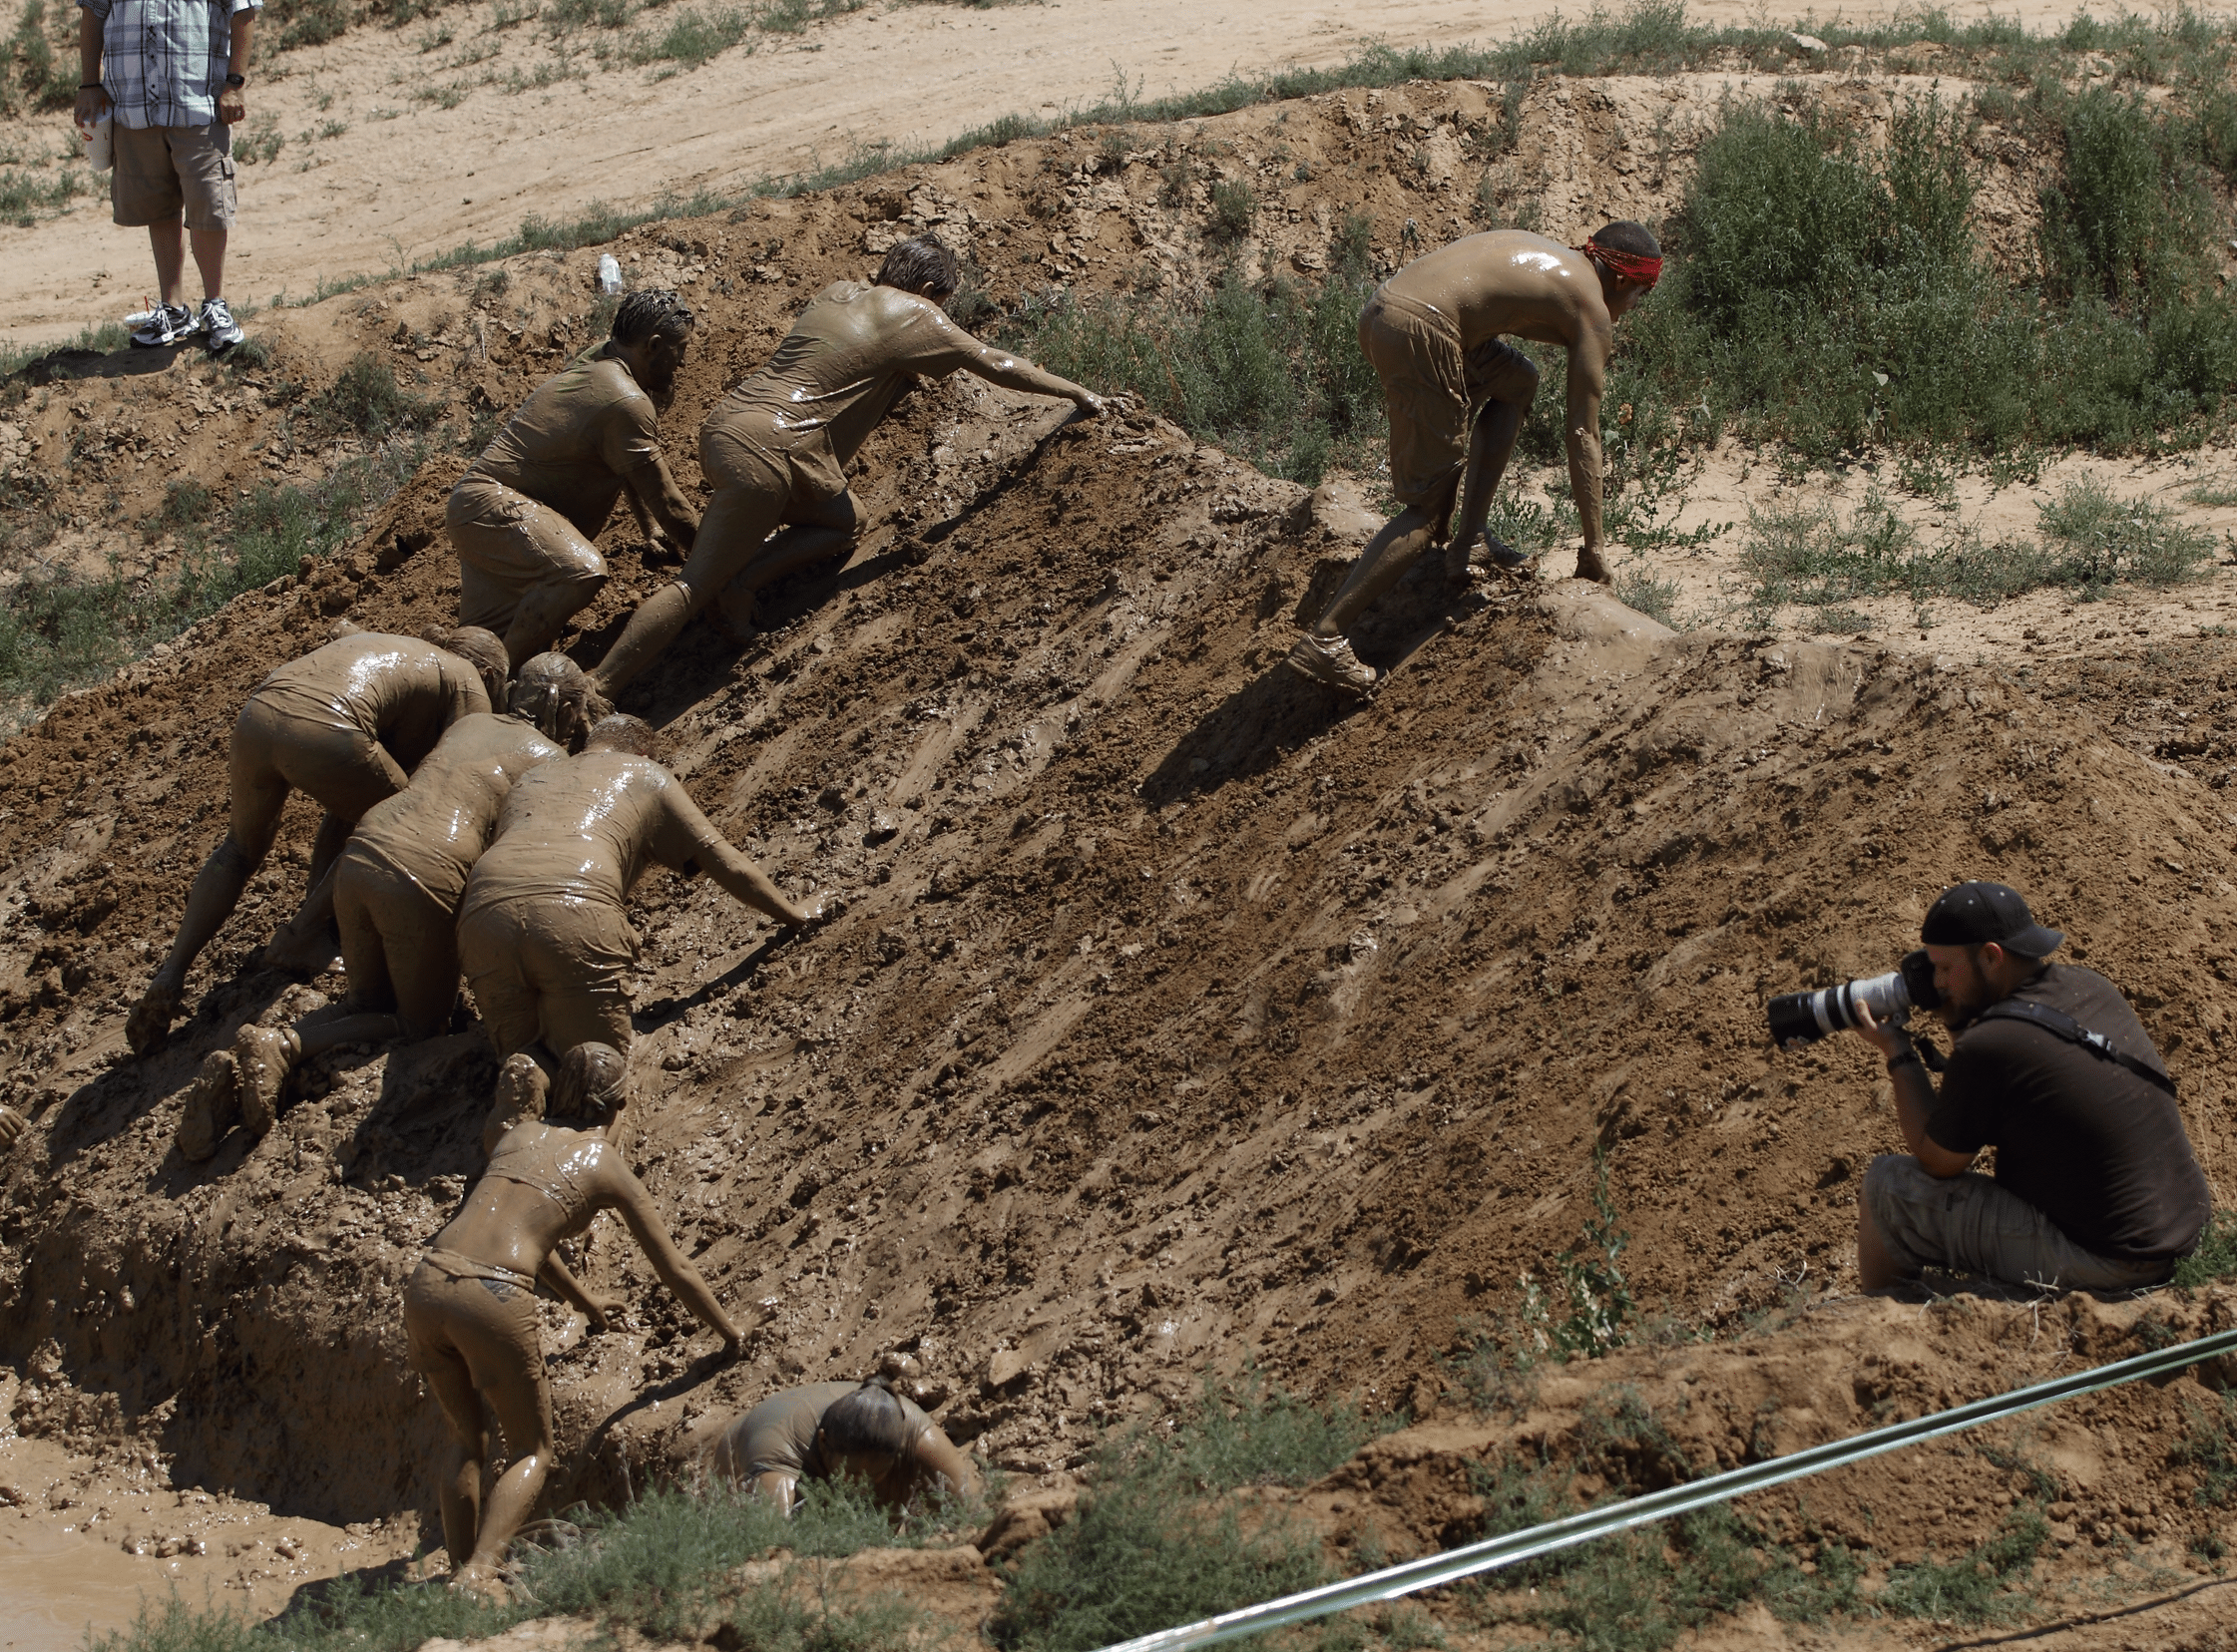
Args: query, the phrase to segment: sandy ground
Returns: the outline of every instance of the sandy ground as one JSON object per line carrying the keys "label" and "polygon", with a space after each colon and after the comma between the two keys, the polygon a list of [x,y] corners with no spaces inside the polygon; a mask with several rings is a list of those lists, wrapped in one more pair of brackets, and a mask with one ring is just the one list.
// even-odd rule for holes
{"label": "sandy ground", "polygon": [[[590,31],[552,41],[533,23],[492,31],[493,3],[449,6],[433,24],[359,29],[328,45],[263,57],[249,97],[250,124],[271,115],[285,144],[275,159],[240,168],[241,213],[227,286],[241,306],[314,291],[321,281],[408,264],[468,241],[504,238],[530,213],[564,218],[599,201],[627,206],[697,192],[739,193],[763,177],[800,173],[872,145],[937,143],[1015,112],[1048,118],[1124,90],[1149,98],[1287,64],[1323,66],[1347,60],[1368,43],[1493,41],[1553,12],[1528,0],[1406,0],[1374,5],[1282,0],[1194,8],[1159,0],[1062,0],[979,9],[935,4],[879,5],[793,35],[756,35],[696,72],[599,65]],[[9,233],[12,276],[0,298],[0,333],[17,342],[47,342],[137,307],[153,277],[140,235],[109,224],[104,201],[81,197],[66,213]],[[71,142],[64,116],[0,127],[0,150],[50,154]],[[2014,15],[2035,28],[2064,19],[2069,6],[1965,4],[1944,8],[1954,16]],[[1688,8],[1695,19],[1742,22],[1762,15],[1755,5],[1713,0]],[[1893,16],[1906,6],[1874,0],[1842,11],[1849,18]]]}

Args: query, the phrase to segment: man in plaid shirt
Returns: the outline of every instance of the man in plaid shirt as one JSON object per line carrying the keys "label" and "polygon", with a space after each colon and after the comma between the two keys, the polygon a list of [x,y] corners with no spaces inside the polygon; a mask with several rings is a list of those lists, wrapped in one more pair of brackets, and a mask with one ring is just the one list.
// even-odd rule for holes
{"label": "man in plaid shirt", "polygon": [[[161,290],[159,307],[132,336],[134,346],[161,348],[198,335],[213,353],[229,348],[243,337],[223,295],[227,234],[237,212],[230,129],[245,117],[244,95],[253,16],[263,0],[80,0],[81,82],[74,113],[80,126],[90,128],[105,115],[114,116],[113,221],[122,226],[148,226]],[[206,294],[198,314],[185,304],[184,265],[190,241]]]}

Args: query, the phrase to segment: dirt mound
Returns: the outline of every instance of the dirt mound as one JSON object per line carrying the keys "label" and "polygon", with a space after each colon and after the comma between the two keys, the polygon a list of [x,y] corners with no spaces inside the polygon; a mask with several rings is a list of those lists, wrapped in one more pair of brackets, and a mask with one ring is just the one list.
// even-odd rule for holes
{"label": "dirt mound", "polygon": [[[639,1305],[617,1334],[588,1340],[547,1307],[572,1494],[620,1495],[734,1405],[905,1349],[949,1432],[1018,1472],[1075,1467],[1098,1427],[1181,1399],[1202,1367],[1253,1359],[1287,1384],[1435,1412],[1463,1319],[1504,1310],[1581,1231],[1602,1151],[1634,1289],[1686,1323],[1733,1329],[1809,1290],[1853,1285],[1854,1196],[1865,1163],[1899,1139],[1877,1063],[1850,1041],[1779,1057],[1763,1033],[1766,995],[1888,967],[1947,882],[2004,877],[2134,1000],[2177,1073],[2192,1137],[2217,1188],[2237,1174],[2219,1049],[2232,1025],[2230,818],[2209,786],[1986,663],[1661,629],[1588,588],[1518,586],[1465,610],[1408,583],[1357,639],[1391,680],[1369,706],[1346,705],[1279,668],[1296,623],[1374,523],[1354,500],[1271,481],[1170,426],[1131,415],[1086,423],[969,381],[920,391],[870,444],[859,483],[874,529],[846,567],[768,593],[756,632],[700,623],[629,692],[713,820],[794,889],[841,892],[845,916],[790,947],[715,890],[656,874],[641,891],[634,1154],[678,1235],[749,1329],[745,1360],[721,1371],[610,1222],[583,1243],[584,1275]],[[350,551],[250,594],[0,749],[0,1083],[34,1128],[0,1170],[0,1356],[47,1374],[13,1405],[19,1428],[142,1450],[173,1474],[326,1518],[369,1519],[421,1504],[436,1420],[401,1358],[400,1281],[467,1183],[492,1062],[475,1034],[314,1062],[272,1134],[193,1167],[169,1149],[188,1079],[244,1019],[284,1020],[318,1000],[248,962],[298,896],[313,814],[291,806],[279,849],[189,983],[190,1018],[152,1061],[127,1060],[121,1028],[224,819],[225,730],[257,677],[343,621],[413,633],[452,616],[456,571],[434,527],[456,460],[423,471]],[[665,417],[680,433],[774,341],[792,305],[905,228],[960,225],[996,280],[1116,280],[1135,265],[1136,160],[1107,179],[1081,140],[625,240],[634,271],[704,295],[701,341]],[[460,404],[503,409],[579,345],[590,256],[518,259],[501,300],[448,273],[359,296],[290,348],[305,375],[366,349],[424,368]],[[1472,89],[1409,89],[1427,133],[1368,121],[1365,96],[1300,109],[1294,127],[1431,147]],[[592,658],[632,604],[666,576],[625,521],[609,539],[616,577],[571,643]],[[1907,1397],[2003,1382],[1975,1344],[1926,1320]],[[1875,1310],[1836,1322],[1796,1371],[1797,1394],[1880,1352]],[[1038,186],[1100,238],[1012,232],[1008,202]],[[267,442],[252,470],[308,477],[329,453]],[[1253,255],[1299,262],[1323,228],[1301,215]],[[1395,246],[1404,188],[1384,177],[1360,190]],[[1745,1370],[1752,1346],[1699,1351],[1702,1372]],[[202,370],[155,383],[213,395]]]}

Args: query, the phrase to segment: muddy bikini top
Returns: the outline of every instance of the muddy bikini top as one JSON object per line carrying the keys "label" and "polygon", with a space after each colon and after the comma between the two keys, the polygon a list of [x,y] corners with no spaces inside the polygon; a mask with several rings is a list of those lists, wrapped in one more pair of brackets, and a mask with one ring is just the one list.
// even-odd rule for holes
{"label": "muddy bikini top", "polygon": [[571,1221],[592,1207],[593,1195],[585,1185],[595,1167],[598,1151],[606,1144],[597,1140],[584,1140],[554,1152],[549,1136],[538,1136],[523,1144],[501,1145],[491,1158],[484,1175],[507,1180],[535,1189],[550,1198]]}

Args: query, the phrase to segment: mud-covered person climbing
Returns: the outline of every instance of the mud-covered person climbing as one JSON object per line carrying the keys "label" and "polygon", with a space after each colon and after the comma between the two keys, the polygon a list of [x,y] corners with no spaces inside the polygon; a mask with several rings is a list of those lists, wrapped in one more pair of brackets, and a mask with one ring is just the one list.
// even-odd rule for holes
{"label": "mud-covered person climbing", "polygon": [[888,252],[874,282],[838,280],[815,295],[766,364],[735,386],[709,414],[698,435],[702,471],[713,492],[690,557],[676,580],[642,603],[596,671],[601,690],[613,695],[665,649],[689,620],[718,598],[734,624],[750,622],[758,589],[851,548],[862,524],[845,469],[867,437],[916,381],[966,371],[1012,390],[1072,400],[1083,413],[1101,414],[1103,397],[1021,358],[982,343],[949,319],[944,309],[960,283],[954,252],[929,235],[901,241]]}
{"label": "mud-covered person climbing", "polygon": [[149,988],[127,1018],[128,1042],[142,1056],[161,1044],[177,1012],[189,969],[229,917],[276,840],[282,809],[291,790],[300,789],[325,810],[311,853],[308,895],[264,952],[267,965],[311,973],[335,957],[330,872],[357,821],[374,805],[399,792],[451,723],[503,700],[508,668],[501,642],[487,630],[461,628],[438,643],[375,631],[350,634],[272,670],[250,694],[231,731],[228,765],[231,823],[191,888],[182,925]]}
{"label": "mud-covered person climbing", "polygon": [[608,340],[538,386],[462,478],[446,503],[446,529],[460,561],[459,621],[500,633],[514,667],[551,647],[569,620],[598,595],[609,579],[606,564],[593,545],[619,498],[626,497],[649,541],[668,540],[686,554],[693,546],[699,520],[668,469],[660,443],[658,405],[667,397],[685,358],[695,322],[693,313],[672,290],[651,289],[630,294],[618,308]]}
{"label": "mud-covered person climbing", "polygon": [[745,906],[793,929],[809,926],[825,914],[825,902],[795,903],[711,824],[673,774],[652,759],[652,728],[633,716],[608,716],[590,729],[581,755],[544,764],[512,786],[488,847],[472,867],[459,908],[459,953],[478,1012],[502,1061],[524,1051],[556,1058],[591,1040],[626,1049],[634,1038],[628,979],[642,944],[626,912],[629,892],[639,874],[656,862],[687,876],[703,872]]}
{"label": "mud-covered person climbing", "polygon": [[461,982],[455,916],[470,872],[514,782],[537,765],[564,755],[563,747],[515,716],[477,711],[452,723],[402,791],[366,811],[334,864],[332,902],[349,989],[346,1001],[283,1029],[244,1026],[230,1050],[210,1055],[188,1096],[178,1140],[185,1157],[208,1158],[235,1116],[259,1134],[275,1118],[285,1079],[301,1060],[347,1044],[426,1040],[448,1030]]}
{"label": "mud-covered person climbing", "polygon": [[789,1514],[801,1479],[853,1479],[866,1484],[881,1507],[900,1510],[944,1494],[970,1494],[980,1483],[975,1464],[919,1407],[881,1381],[812,1384],[781,1391],[760,1402],[723,1430],[706,1451],[708,1470],[757,1494],[774,1499]]}
{"label": "mud-covered person climbing", "polygon": [[1488,512],[1539,384],[1538,368],[1504,336],[1563,345],[1567,353],[1564,430],[1571,489],[1582,530],[1575,575],[1604,584],[1612,582],[1603,547],[1599,411],[1616,324],[1660,278],[1661,248],[1645,226],[1626,220],[1608,223],[1576,249],[1520,229],[1468,235],[1405,266],[1378,287],[1361,313],[1359,343],[1383,384],[1390,427],[1390,487],[1403,508],[1366,547],[1332,600],[1287,656],[1294,670],[1346,691],[1365,692],[1377,681],[1374,667],[1359,659],[1347,635],[1359,620],[1434,544],[1448,543],[1447,579],[1461,588],[1471,579],[1471,547],[1484,540],[1484,561],[1503,574],[1529,573],[1528,559],[1484,533]]}
{"label": "mud-covered person climbing", "polygon": [[[585,1230],[599,1210],[617,1209],[662,1281],[735,1356],[740,1336],[700,1274],[679,1252],[650,1195],[609,1139],[627,1103],[624,1056],[610,1045],[588,1042],[566,1052],[546,1102],[545,1115],[508,1130],[458,1213],[435,1237],[406,1287],[403,1310],[412,1363],[443,1409],[449,1439],[437,1485],[453,1586],[502,1599],[499,1571],[514,1536],[535,1509],[557,1448],[534,1302],[540,1281],[603,1331],[624,1300],[586,1290],[553,1252],[558,1243]],[[482,1500],[482,1468],[492,1446],[485,1422],[484,1404],[501,1429],[508,1465]]]}

